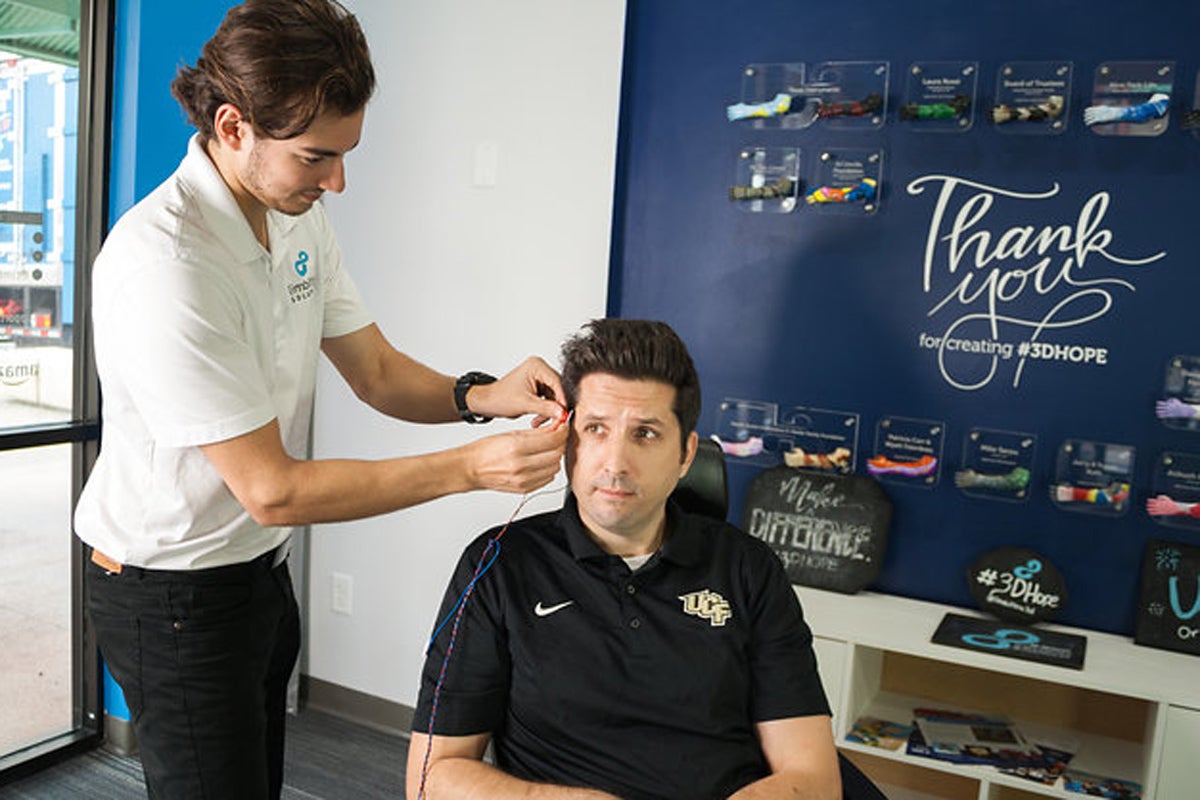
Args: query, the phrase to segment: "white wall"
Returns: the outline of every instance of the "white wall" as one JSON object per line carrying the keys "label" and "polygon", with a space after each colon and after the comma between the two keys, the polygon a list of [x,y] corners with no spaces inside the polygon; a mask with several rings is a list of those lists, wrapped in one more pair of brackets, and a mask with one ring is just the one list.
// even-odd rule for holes
{"label": "white wall", "polygon": [[[400,349],[448,374],[477,369],[502,374],[532,352],[555,364],[562,337],[605,310],[625,0],[343,0],[364,24],[373,52],[380,88],[368,109],[362,143],[348,159],[348,192],[327,202],[350,270],[384,332]],[[409,706],[415,702],[423,651],[450,571],[466,541],[512,514],[519,497],[477,492],[363,522],[317,526],[311,536],[307,675]],[[463,425],[421,427],[397,423],[361,406],[326,363],[318,385],[314,456],[379,458],[437,450],[501,429],[498,422],[480,429]],[[337,571],[353,578],[353,614],[330,613],[331,577]],[[495,187],[474,187],[476,151],[489,142],[497,151]],[[560,495],[530,505],[539,510],[558,505]]]}

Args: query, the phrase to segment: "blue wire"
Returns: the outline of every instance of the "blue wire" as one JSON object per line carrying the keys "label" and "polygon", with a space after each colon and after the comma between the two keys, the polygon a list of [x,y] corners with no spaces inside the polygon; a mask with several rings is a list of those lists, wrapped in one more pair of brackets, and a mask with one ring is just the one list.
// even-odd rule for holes
{"label": "blue wire", "polygon": [[495,551],[490,560],[482,568],[478,570],[458,598],[453,606],[435,629],[427,645],[426,654],[428,656],[441,630],[448,624],[480,578],[490,569],[500,555],[501,545],[498,539],[494,538],[489,543],[481,557],[487,555],[488,550],[495,546]]}

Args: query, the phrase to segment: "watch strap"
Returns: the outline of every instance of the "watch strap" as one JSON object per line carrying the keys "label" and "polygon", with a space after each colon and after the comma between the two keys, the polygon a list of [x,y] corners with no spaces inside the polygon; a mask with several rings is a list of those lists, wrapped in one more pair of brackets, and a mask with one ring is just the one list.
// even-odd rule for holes
{"label": "watch strap", "polygon": [[471,371],[459,377],[456,381],[454,389],[454,400],[456,408],[461,419],[470,424],[481,424],[491,421],[492,417],[481,416],[472,412],[467,405],[467,393],[472,386],[494,383],[496,378],[486,373],[475,371]]}

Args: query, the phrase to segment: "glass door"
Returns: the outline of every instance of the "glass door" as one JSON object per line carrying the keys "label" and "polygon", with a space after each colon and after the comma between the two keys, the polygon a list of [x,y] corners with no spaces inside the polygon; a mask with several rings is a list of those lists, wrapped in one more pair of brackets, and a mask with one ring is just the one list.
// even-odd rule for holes
{"label": "glass door", "polygon": [[85,641],[80,588],[82,553],[71,527],[72,509],[98,440],[96,381],[87,348],[87,269],[100,236],[103,147],[107,134],[103,110],[107,47],[96,47],[109,28],[107,3],[88,0],[0,0],[0,554],[0,771],[94,737],[99,726],[95,650]]}

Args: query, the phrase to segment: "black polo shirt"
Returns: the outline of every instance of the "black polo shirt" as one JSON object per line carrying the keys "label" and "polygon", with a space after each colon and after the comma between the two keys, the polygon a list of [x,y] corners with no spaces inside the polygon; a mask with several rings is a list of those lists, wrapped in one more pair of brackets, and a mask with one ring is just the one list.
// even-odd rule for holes
{"label": "black polo shirt", "polygon": [[[755,722],[798,716],[830,714],[799,604],[777,556],[763,543],[720,521],[684,513],[669,504],[665,545],[635,573],[620,558],[604,553],[584,531],[572,494],[561,510],[514,522],[500,540],[500,554],[474,587],[461,623],[439,701],[434,733],[447,736],[493,732],[497,765],[521,779],[604,790],[628,800],[721,798],[770,773],[755,736]],[[434,643],[425,664],[413,730],[427,732],[430,705],[452,626],[447,624]],[[469,545],[456,570],[438,619],[447,616],[469,582],[495,528]]]}

